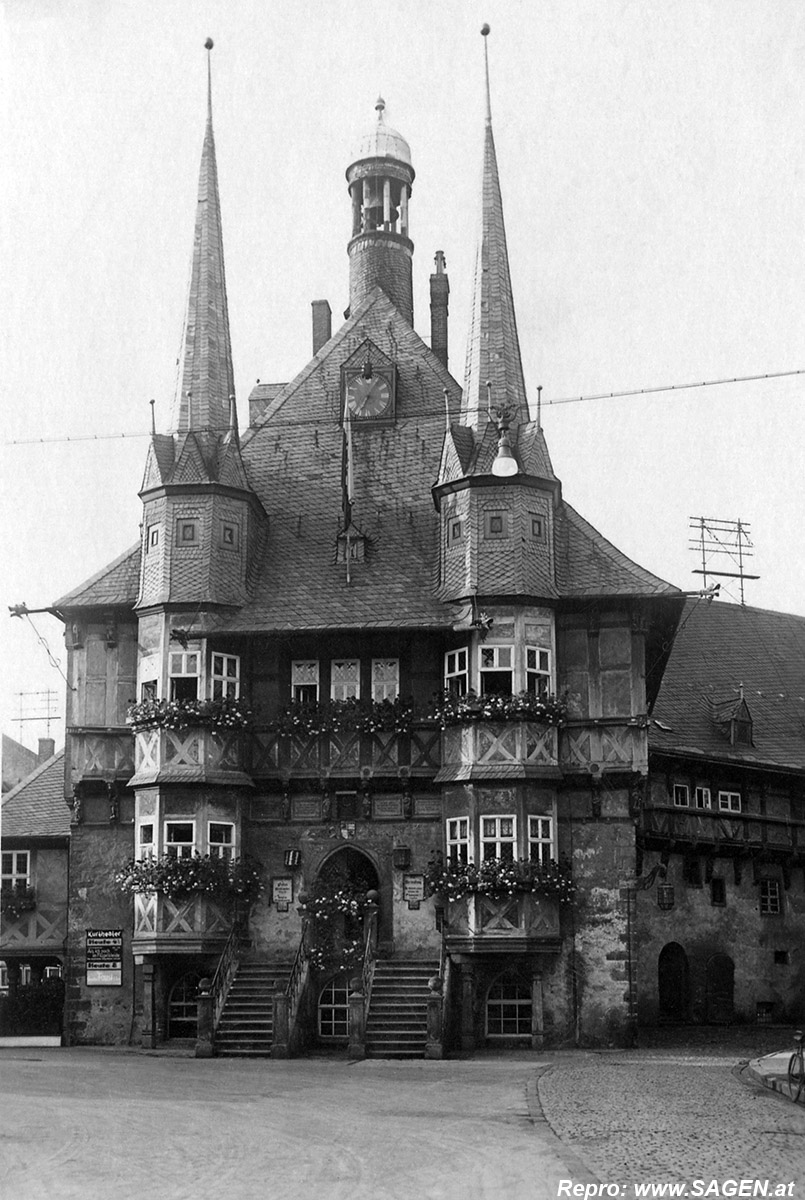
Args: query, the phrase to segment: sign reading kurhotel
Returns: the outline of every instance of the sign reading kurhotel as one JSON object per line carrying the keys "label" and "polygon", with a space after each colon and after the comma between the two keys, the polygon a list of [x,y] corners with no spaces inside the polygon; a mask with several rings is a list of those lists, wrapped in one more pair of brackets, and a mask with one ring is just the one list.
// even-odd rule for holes
{"label": "sign reading kurhotel", "polygon": [[86,930],[86,986],[122,986],[122,930],[118,929]]}

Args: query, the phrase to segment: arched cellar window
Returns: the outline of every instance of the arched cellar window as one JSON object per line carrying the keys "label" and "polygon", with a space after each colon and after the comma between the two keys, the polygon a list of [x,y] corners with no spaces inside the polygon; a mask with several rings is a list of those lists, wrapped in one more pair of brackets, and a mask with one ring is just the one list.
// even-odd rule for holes
{"label": "arched cellar window", "polygon": [[333,979],[325,986],[320,994],[318,1008],[318,1028],[319,1036],[324,1039],[346,1039],[349,1034],[349,1016],[348,983],[346,977],[341,976]]}
{"label": "arched cellar window", "polygon": [[486,1010],[486,1032],[488,1037],[503,1037],[530,1036],[532,1031],[532,1017],[533,1013],[531,987],[519,976],[508,974],[497,979],[491,986],[487,995]]}
{"label": "arched cellar window", "polygon": [[197,1034],[197,1011],[198,985],[202,975],[198,970],[182,975],[171,990],[168,1003],[168,1038],[195,1038]]}

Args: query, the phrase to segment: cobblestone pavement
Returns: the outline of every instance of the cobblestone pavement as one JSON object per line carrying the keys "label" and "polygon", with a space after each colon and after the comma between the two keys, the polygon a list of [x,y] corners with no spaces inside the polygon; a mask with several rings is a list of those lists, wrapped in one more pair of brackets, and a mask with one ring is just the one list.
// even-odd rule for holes
{"label": "cobblestone pavement", "polygon": [[748,1056],[743,1048],[699,1047],[692,1049],[656,1049],[556,1054],[551,1067],[540,1076],[538,1090],[547,1122],[568,1147],[575,1149],[600,1181],[621,1185],[631,1197],[633,1183],[739,1179],[767,1179],[774,1183],[795,1183],[792,1195],[801,1199],[805,1190],[805,1106],[796,1106],[761,1087],[749,1086],[735,1074],[736,1064]]}
{"label": "cobblestone pavement", "polygon": [[220,1196],[228,1200],[479,1200],[556,1200],[558,1179],[593,1180],[573,1151],[566,1151],[540,1117],[536,1096],[536,1067],[534,1056],[441,1062],[369,1062],[358,1064],[318,1059],[287,1062],[170,1058],[106,1050],[0,1051],[0,1197],[18,1200],[197,1200]]}

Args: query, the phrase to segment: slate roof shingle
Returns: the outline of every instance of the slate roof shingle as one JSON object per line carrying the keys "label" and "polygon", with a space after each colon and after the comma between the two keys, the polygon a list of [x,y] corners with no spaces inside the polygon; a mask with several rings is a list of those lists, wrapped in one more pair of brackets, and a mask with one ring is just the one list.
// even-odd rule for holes
{"label": "slate roof shingle", "polygon": [[61,750],[32,772],[28,777],[7,793],[2,802],[1,830],[3,839],[43,837],[64,838],[70,835],[70,811],[65,801],[64,790],[65,769],[64,764],[65,751]]}
{"label": "slate roof shingle", "polygon": [[[687,601],[652,714],[650,749],[660,751],[751,766],[767,766],[805,772],[805,617],[720,602]],[[739,700],[741,686],[753,722],[752,743],[731,745],[722,723],[725,702]]]}

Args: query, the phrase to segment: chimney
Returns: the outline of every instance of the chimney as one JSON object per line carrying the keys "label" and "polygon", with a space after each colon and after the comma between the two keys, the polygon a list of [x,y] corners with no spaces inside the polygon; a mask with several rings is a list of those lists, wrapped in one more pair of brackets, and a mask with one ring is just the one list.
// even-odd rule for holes
{"label": "chimney", "polygon": [[52,757],[55,752],[55,739],[47,737],[38,739],[37,765],[41,765]]}
{"label": "chimney", "polygon": [[330,305],[327,300],[314,300],[312,304],[312,346],[314,355],[329,341],[332,335],[332,317]]}
{"label": "chimney", "polygon": [[448,363],[448,312],[449,282],[445,269],[446,263],[443,251],[437,251],[435,257],[436,271],[430,277],[431,341],[431,349],[447,369]]}

